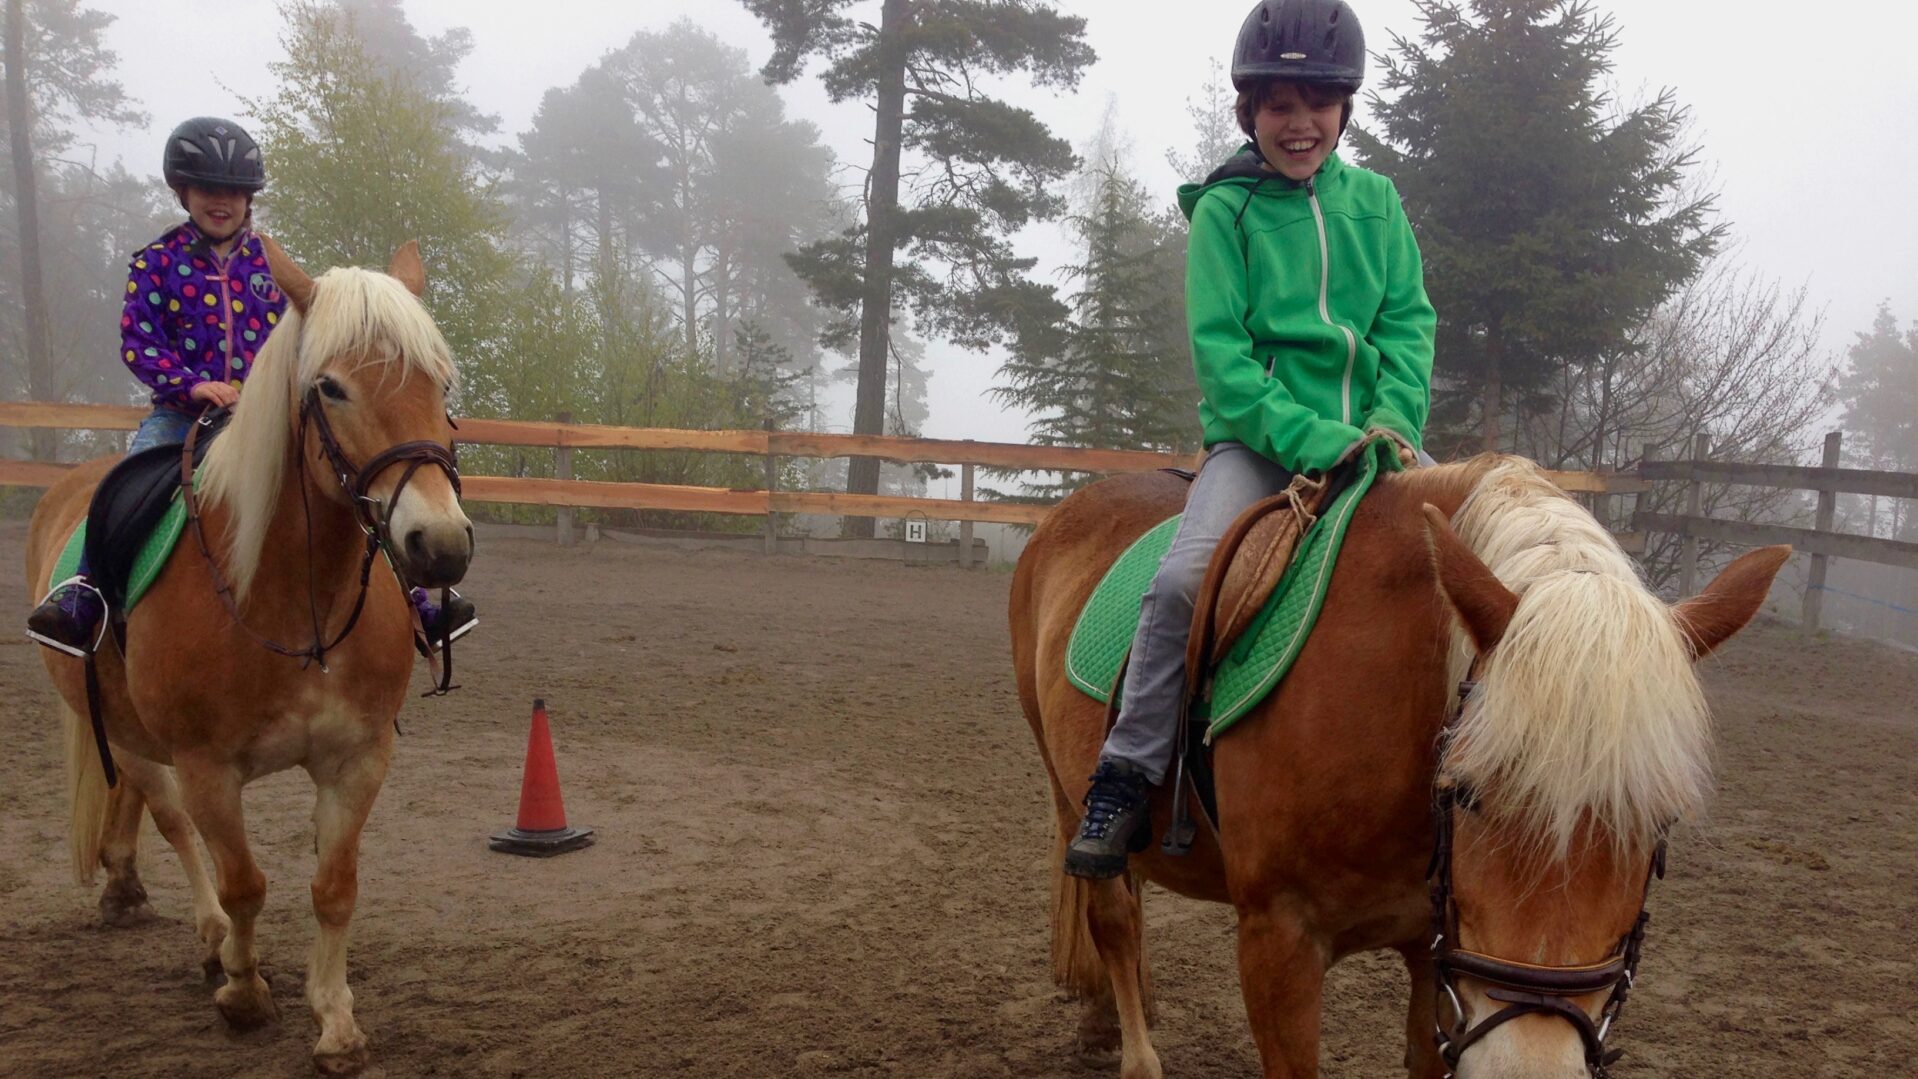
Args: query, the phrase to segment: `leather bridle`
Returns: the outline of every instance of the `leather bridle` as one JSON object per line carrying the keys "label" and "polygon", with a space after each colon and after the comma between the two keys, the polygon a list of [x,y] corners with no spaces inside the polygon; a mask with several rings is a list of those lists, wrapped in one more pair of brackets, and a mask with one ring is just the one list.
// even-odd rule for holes
{"label": "leather bridle", "polygon": [[[1454,776],[1441,775],[1434,786],[1435,842],[1427,876],[1432,905],[1433,940],[1431,954],[1435,970],[1435,1038],[1450,1079],[1467,1049],[1504,1023],[1529,1013],[1554,1016],[1571,1023],[1582,1041],[1588,1073],[1595,1079],[1605,1079],[1623,1050],[1606,1050],[1605,1042],[1633,987],[1649,915],[1644,909],[1652,879],[1664,877],[1666,844],[1662,835],[1654,849],[1637,918],[1606,960],[1591,965],[1547,966],[1502,959],[1461,947],[1452,877],[1454,812],[1474,810],[1478,807],[1477,791]],[[1459,975],[1489,984],[1486,996],[1506,1006],[1472,1025],[1456,987]],[[1469,678],[1458,686],[1458,703],[1446,726],[1447,733],[1455,728],[1477,683]],[[1611,991],[1596,1021],[1570,998]]]}
{"label": "leather bridle", "polygon": [[[243,620],[232,589],[206,539],[193,478],[194,444],[212,409],[191,427],[183,447],[181,484],[189,521],[221,601],[237,625],[256,642],[277,654],[317,664],[326,672],[326,653],[338,647],[353,631],[365,607],[374,555],[383,552],[403,591],[407,590],[407,577],[392,546],[391,519],[403,490],[423,466],[439,467],[459,496],[461,486],[455,453],[434,440],[400,442],[378,454],[363,467],[355,468],[333,432],[318,387],[309,388],[302,397],[299,414],[299,444],[296,454],[308,553],[308,594],[313,643],[301,648],[284,645],[250,629]],[[341,488],[351,502],[355,522],[365,537],[359,572],[358,596],[344,625],[328,641],[320,613],[319,586],[313,567],[313,518],[306,485],[308,430],[313,433]],[[402,463],[406,466],[388,499],[371,496],[370,487],[386,469]],[[450,642],[441,642],[442,670],[431,696],[453,690]],[[415,633],[422,642],[426,637],[416,618]]]}

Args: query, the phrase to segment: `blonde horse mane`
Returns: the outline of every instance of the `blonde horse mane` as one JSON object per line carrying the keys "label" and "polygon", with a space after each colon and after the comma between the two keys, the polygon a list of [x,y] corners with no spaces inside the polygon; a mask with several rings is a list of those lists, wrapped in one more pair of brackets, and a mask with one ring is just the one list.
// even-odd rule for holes
{"label": "blonde horse mane", "polygon": [[316,277],[311,301],[304,316],[289,305],[276,329],[259,352],[227,429],[207,454],[199,482],[202,497],[229,510],[229,526],[226,533],[226,572],[237,602],[243,602],[261,563],[264,541],[278,501],[295,438],[299,399],[335,358],[359,356],[361,363],[383,364],[383,377],[396,374],[402,382],[416,371],[450,388],[456,379],[448,345],[424,307],[396,278],[366,269],[340,267]]}
{"label": "blonde horse mane", "polygon": [[[1506,457],[1488,469],[1453,519],[1454,530],[1520,601],[1506,634],[1484,659],[1476,690],[1444,749],[1443,769],[1473,783],[1492,811],[1513,820],[1562,860],[1582,826],[1607,829],[1621,853],[1640,851],[1656,834],[1701,807],[1711,785],[1709,713],[1692,667],[1691,651],[1667,605],[1647,589],[1634,564],[1593,516],[1555,487],[1531,461]],[[1455,634],[1454,675],[1463,677],[1472,651],[1462,632]]]}

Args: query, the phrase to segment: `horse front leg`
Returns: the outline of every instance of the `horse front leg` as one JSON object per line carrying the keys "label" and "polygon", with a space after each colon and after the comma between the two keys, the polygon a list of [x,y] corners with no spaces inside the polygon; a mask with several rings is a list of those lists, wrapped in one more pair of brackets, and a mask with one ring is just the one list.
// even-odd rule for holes
{"label": "horse front leg", "polygon": [[230,926],[220,950],[220,963],[227,980],[215,993],[215,1004],[227,1022],[237,1029],[251,1029],[278,1018],[268,983],[260,975],[254,937],[257,917],[263,906],[267,879],[254,861],[246,840],[241,795],[243,776],[235,763],[176,753],[175,763],[182,799],[192,823],[204,839],[216,870],[218,899]]}
{"label": "horse front leg", "polygon": [[357,895],[357,862],[362,829],[386,774],[391,752],[390,739],[363,746],[336,759],[312,762],[307,767],[316,785],[315,822],[318,865],[311,887],[317,927],[306,983],[307,1000],[321,1031],[313,1052],[316,1069],[327,1075],[357,1075],[371,1059],[366,1038],[352,1015],[353,996],[347,982],[346,942]]}
{"label": "horse front leg", "polygon": [[1317,1076],[1323,986],[1328,953],[1318,940],[1307,932],[1296,917],[1272,902],[1254,908],[1240,907],[1238,927],[1238,961],[1243,997],[1266,1079],[1312,1079]]}
{"label": "horse front leg", "polygon": [[1440,1079],[1450,1073],[1439,1054],[1435,1037],[1437,980],[1434,965],[1423,949],[1409,948],[1401,951],[1410,976],[1411,992],[1407,1016],[1405,1066],[1410,1079]]}

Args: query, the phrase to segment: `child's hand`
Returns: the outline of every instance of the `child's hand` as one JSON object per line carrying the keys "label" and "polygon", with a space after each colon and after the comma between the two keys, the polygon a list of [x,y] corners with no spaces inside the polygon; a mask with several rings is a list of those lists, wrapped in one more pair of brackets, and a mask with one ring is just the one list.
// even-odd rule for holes
{"label": "child's hand", "polygon": [[1409,469],[1416,467],[1418,463],[1416,452],[1406,445],[1399,445],[1397,452],[1398,460],[1402,468]]}
{"label": "child's hand", "polygon": [[209,381],[194,386],[189,395],[192,400],[211,404],[220,407],[230,407],[237,403],[239,392],[237,388],[225,382]]}

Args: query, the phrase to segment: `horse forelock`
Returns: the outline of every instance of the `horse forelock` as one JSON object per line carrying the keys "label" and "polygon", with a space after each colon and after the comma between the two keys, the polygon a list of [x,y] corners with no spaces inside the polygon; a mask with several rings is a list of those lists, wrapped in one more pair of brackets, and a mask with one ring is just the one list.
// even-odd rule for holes
{"label": "horse forelock", "polygon": [[295,430],[298,400],[336,358],[356,357],[358,366],[380,364],[384,378],[424,374],[449,390],[457,381],[448,345],[424,307],[401,283],[384,273],[341,266],[315,278],[313,297],[304,315],[290,306],[255,358],[242,397],[224,434],[208,453],[200,482],[205,500],[227,510],[226,571],[237,601],[243,601],[259,568],[266,534],[276,507]]}
{"label": "horse forelock", "polygon": [[[1452,521],[1459,536],[1521,601],[1504,636],[1483,660],[1476,689],[1445,748],[1444,768],[1475,785],[1491,811],[1510,817],[1554,856],[1565,858],[1582,826],[1594,825],[1608,831],[1622,850],[1643,848],[1656,834],[1700,808],[1710,788],[1709,717],[1687,645],[1668,607],[1645,587],[1636,567],[1604,528],[1529,461],[1508,457],[1487,469]],[[1454,639],[1454,675],[1463,678],[1472,654],[1462,631]]]}

